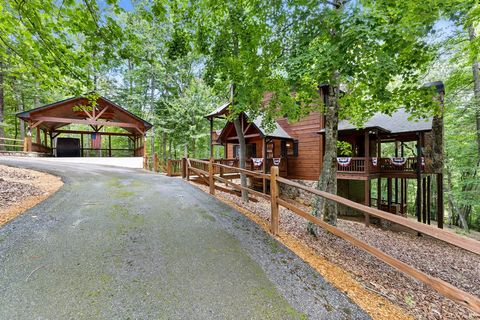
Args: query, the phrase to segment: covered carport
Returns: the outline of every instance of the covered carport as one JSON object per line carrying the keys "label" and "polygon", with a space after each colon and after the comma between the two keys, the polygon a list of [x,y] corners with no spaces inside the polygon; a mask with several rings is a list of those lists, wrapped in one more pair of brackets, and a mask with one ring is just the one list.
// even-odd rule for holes
{"label": "covered carport", "polygon": [[[20,113],[16,116],[26,122],[28,130],[24,143],[24,151],[41,153],[61,157],[87,157],[94,154],[98,157],[114,157],[119,154],[130,157],[144,157],[146,152],[145,143],[145,134],[153,125],[111,101],[95,93],[91,93],[87,95],[71,98]],[[111,146],[113,137],[124,137],[130,140],[128,147],[116,148]]]}

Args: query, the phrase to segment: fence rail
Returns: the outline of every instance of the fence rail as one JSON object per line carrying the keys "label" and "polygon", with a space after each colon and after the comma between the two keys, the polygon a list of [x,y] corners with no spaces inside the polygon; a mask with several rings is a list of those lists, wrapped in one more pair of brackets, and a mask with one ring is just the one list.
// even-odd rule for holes
{"label": "fence rail", "polygon": [[[187,158],[184,162],[186,179],[190,178],[190,172],[196,173],[209,187],[210,194],[215,194],[215,181],[220,181],[237,190],[244,190],[254,195],[262,197],[270,201],[271,205],[271,231],[274,235],[278,234],[280,220],[279,207],[284,207],[302,217],[374,256],[401,272],[429,286],[441,294],[480,314],[480,298],[459,289],[443,280],[431,276],[391,256],[338,228],[327,223],[303,210],[304,209],[280,197],[279,183],[303,190],[312,194],[351,208],[362,213],[367,217],[372,216],[387,220],[438,239],[473,253],[480,255],[480,243],[472,239],[465,238],[431,226],[422,224],[411,220],[360,204],[345,198],[302,185],[279,176],[279,168],[275,166],[271,168],[270,175],[217,163],[212,159],[208,161]],[[270,180],[270,195],[235,183],[217,175],[217,167],[254,177]]]}
{"label": "fence rail", "polygon": [[[12,150],[16,151],[20,148],[23,152],[24,144],[24,140],[22,139],[16,139],[12,138],[0,137],[0,149],[7,149],[7,151]],[[18,141],[18,145],[17,143]]]}

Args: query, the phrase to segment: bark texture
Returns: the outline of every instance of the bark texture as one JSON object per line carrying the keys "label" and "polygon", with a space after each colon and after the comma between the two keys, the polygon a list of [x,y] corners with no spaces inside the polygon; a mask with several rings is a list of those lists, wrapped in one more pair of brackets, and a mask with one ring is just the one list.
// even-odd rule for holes
{"label": "bark texture", "polygon": [[[246,165],[246,144],[242,126],[241,121],[240,114],[233,122],[239,142],[240,149],[239,153],[239,167],[243,169],[245,169]],[[240,176],[241,182],[241,186],[243,187],[247,187],[247,178],[245,174],[241,173]],[[242,189],[241,193],[242,195],[242,201],[244,202],[248,202],[248,193],[247,191]]]}
{"label": "bark texture", "polygon": [[[474,104],[476,112],[476,117],[477,149],[477,153],[480,160],[480,72],[479,68],[480,66],[477,55],[473,60],[472,69],[474,85]],[[469,30],[469,40],[472,44],[475,41],[477,36],[473,25],[470,25]]]}
{"label": "bark texture", "polygon": [[[321,174],[317,185],[317,189],[328,192],[333,194],[337,194],[337,154],[338,124],[339,120],[338,113],[339,109],[338,98],[339,89],[338,86],[330,86],[327,102],[325,117],[325,152]],[[323,219],[330,224],[335,225],[337,224],[337,205],[335,202],[326,200],[321,197],[317,197],[314,202],[314,206],[312,211],[312,215],[317,216],[323,215]],[[309,223],[308,230],[316,235],[317,227]]]}

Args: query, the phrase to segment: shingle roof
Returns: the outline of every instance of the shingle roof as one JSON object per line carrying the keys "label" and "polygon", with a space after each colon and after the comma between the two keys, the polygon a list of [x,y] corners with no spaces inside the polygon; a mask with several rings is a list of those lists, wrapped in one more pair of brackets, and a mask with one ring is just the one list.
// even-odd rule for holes
{"label": "shingle roof", "polygon": [[[391,115],[388,115],[380,112],[375,114],[369,119],[368,119],[363,126],[364,129],[371,128],[377,128],[392,133],[400,133],[424,131],[428,131],[432,130],[432,117],[416,119],[412,117],[412,115],[403,108],[400,108]],[[360,129],[352,124],[347,120],[339,121],[338,130],[341,131]],[[324,132],[324,128],[318,132],[320,132],[320,133]]]}
{"label": "shingle roof", "polygon": [[222,105],[204,117],[206,118],[209,119],[207,118],[217,117],[226,113],[229,110],[227,110],[230,105],[230,102],[227,103],[223,105]]}
{"label": "shingle roof", "polygon": [[255,125],[261,132],[264,136],[286,139],[293,139],[275,120],[274,125],[274,130],[271,132],[267,132],[262,126],[263,117],[261,116],[256,117],[253,122]]}

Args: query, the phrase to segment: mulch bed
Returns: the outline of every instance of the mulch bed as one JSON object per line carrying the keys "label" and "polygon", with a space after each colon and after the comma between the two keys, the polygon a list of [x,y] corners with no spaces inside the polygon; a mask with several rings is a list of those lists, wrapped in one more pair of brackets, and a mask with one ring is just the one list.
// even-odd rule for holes
{"label": "mulch bed", "polygon": [[[315,237],[306,232],[306,221],[286,208],[281,208],[280,215],[280,228],[300,241],[314,249],[320,256],[350,272],[356,280],[368,289],[386,298],[402,308],[417,319],[480,319],[480,315],[476,314],[464,307],[444,297],[429,287],[399,272],[367,253],[355,247],[349,243],[321,229]],[[441,279],[473,295],[480,296],[480,256],[471,253],[430,237],[418,237],[415,233],[391,231],[374,226],[366,227],[361,223],[347,220],[338,220],[338,227],[343,230],[394,257],[430,275]],[[255,203],[251,202],[244,204],[237,196],[217,190],[215,195],[233,202],[254,213],[266,221],[270,221],[270,202],[262,199]],[[208,193],[208,187],[196,185],[204,191]]]}
{"label": "mulch bed", "polygon": [[59,189],[63,183],[60,178],[44,173],[31,170],[16,168],[0,165],[0,226],[10,221],[31,207],[42,201]]}

